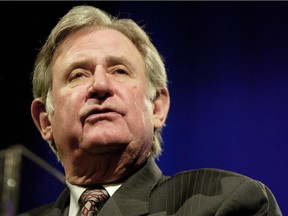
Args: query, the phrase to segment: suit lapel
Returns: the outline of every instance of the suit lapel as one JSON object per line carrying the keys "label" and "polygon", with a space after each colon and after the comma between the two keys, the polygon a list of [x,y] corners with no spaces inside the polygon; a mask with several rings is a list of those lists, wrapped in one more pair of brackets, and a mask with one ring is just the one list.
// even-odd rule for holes
{"label": "suit lapel", "polygon": [[115,215],[119,216],[124,215],[124,216],[131,215],[131,212],[133,212],[133,215],[143,215],[148,214],[149,210],[149,202],[150,194],[152,190],[157,184],[161,178],[162,174],[160,170],[156,164],[153,158],[149,158],[143,168],[127,179],[117,191],[113,195],[107,202],[102,209],[98,215]]}

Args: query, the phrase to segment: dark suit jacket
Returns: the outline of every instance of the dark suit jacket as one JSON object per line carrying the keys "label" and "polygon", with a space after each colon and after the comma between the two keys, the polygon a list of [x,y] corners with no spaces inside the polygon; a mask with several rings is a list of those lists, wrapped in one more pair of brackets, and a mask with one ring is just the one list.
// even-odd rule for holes
{"label": "dark suit jacket", "polygon": [[[163,176],[153,159],[149,158],[145,166],[125,181],[122,185],[109,199],[101,210],[98,216],[138,216],[142,215],[159,216],[170,215],[187,216],[257,216],[275,216],[282,215],[280,210],[272,193],[266,186],[259,182],[238,174],[221,170],[211,169],[203,169],[186,171],[179,173],[172,177],[167,177]],[[68,189],[66,188],[59,197],[56,202],[33,210],[20,216],[56,216],[65,215],[64,212],[69,205],[70,194]]]}

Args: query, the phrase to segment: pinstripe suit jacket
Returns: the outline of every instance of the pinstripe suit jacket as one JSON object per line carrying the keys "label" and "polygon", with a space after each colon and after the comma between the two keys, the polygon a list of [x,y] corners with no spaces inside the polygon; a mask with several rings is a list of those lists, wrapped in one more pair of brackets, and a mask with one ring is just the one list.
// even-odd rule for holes
{"label": "pinstripe suit jacket", "polygon": [[[251,216],[278,216],[282,215],[275,199],[272,193],[266,186],[259,182],[238,174],[221,170],[211,169],[203,169],[187,171],[179,173],[172,177],[167,177],[163,176],[153,159],[149,158],[145,166],[125,181],[119,189],[113,194],[100,211],[99,216],[137,216],[141,215],[160,216],[168,215],[187,216]],[[66,188],[59,197],[56,202],[33,210],[21,215],[24,216],[56,216],[65,215],[65,211],[69,205],[69,190]]]}

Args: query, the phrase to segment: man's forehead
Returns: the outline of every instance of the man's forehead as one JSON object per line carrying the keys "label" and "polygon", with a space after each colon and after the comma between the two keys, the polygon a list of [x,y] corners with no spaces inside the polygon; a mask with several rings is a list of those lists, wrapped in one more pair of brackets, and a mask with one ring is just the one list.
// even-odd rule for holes
{"label": "man's forehead", "polygon": [[89,29],[81,29],[68,35],[57,47],[54,52],[52,62],[57,58],[64,53],[68,57],[74,55],[78,55],[77,58],[81,58],[81,55],[88,55],[87,51],[89,50],[92,52],[99,50],[101,55],[106,55],[105,58],[108,61],[113,63],[120,62],[127,63],[132,60],[138,57],[143,61],[143,58],[140,52],[134,43],[127,37],[122,33],[117,30],[107,28],[103,29],[97,29],[93,30]]}

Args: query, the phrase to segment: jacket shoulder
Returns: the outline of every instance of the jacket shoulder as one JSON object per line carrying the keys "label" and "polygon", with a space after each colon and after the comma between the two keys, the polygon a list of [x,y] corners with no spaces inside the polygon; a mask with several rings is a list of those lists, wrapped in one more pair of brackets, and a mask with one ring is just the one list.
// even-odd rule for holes
{"label": "jacket shoulder", "polygon": [[53,205],[53,203],[48,203],[50,204],[46,204],[42,206],[38,207],[23,213],[22,213],[17,216],[37,216],[44,215],[52,209]]}
{"label": "jacket shoulder", "polygon": [[160,189],[161,187],[165,188],[173,185],[174,189],[176,186],[178,191],[182,191],[188,195],[196,194],[200,194],[208,196],[214,195],[213,196],[221,194],[228,194],[232,192],[237,187],[245,182],[254,182],[257,186],[263,184],[249,177],[235,172],[224,170],[212,168],[201,168],[203,169],[188,170],[180,172],[168,178],[159,185]]}
{"label": "jacket shoulder", "polygon": [[201,169],[188,170],[179,172],[172,176],[170,177],[172,178],[176,178],[188,176],[203,177],[207,178],[208,177],[214,178],[231,177],[235,177],[244,180],[244,181],[249,180],[253,180],[253,179],[249,177],[239,173],[231,171],[221,169],[213,168],[199,168]]}
{"label": "jacket shoulder", "polygon": [[151,212],[159,212],[164,211],[171,216],[177,212],[180,216],[184,212],[190,215],[216,215],[216,213],[220,215],[240,215],[250,215],[249,212],[264,212],[269,213],[266,215],[281,215],[279,208],[273,195],[267,187],[262,183],[247,176],[237,173],[220,169],[208,168],[202,168],[204,169],[190,170],[180,172],[163,181],[152,191],[150,203]]}
{"label": "jacket shoulder", "polygon": [[17,216],[42,216],[59,215],[63,215],[64,210],[65,212],[66,207],[68,207],[70,202],[70,193],[68,188],[66,186],[65,188],[58,197],[56,201],[46,204],[23,213]]}

